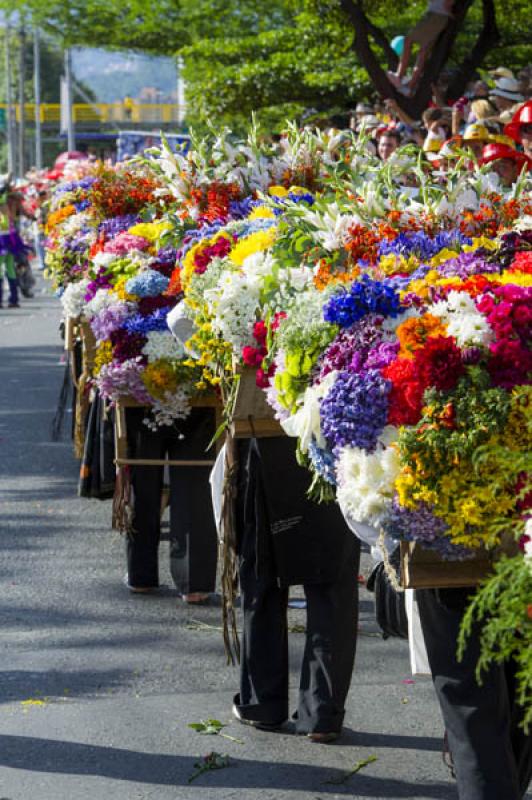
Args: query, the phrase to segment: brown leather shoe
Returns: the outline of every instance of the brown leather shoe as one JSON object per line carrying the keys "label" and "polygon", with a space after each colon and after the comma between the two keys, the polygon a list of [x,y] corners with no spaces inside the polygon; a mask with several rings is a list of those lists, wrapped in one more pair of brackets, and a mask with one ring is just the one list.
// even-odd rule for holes
{"label": "brown leather shoe", "polygon": [[315,743],[331,743],[337,740],[340,736],[340,732],[315,732],[307,734],[307,738],[311,741]]}

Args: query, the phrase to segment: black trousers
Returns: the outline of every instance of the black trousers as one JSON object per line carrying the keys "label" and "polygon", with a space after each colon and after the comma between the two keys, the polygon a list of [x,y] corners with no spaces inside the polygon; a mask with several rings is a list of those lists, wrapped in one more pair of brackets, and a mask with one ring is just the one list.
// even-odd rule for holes
{"label": "black trousers", "polygon": [[[176,587],[181,593],[211,592],[215,589],[217,557],[217,539],[209,483],[210,467],[177,467],[170,467],[170,567]],[[136,587],[154,587],[159,585],[158,550],[160,538],[161,497],[163,485],[163,466],[131,466],[131,477],[133,496],[133,532],[128,535],[126,544],[129,584]],[[172,427],[162,427],[152,432],[142,421],[146,413],[142,409],[127,409],[128,438],[130,443],[129,456],[133,458],[160,459],[164,458],[201,460],[211,458],[205,451],[214,433],[214,413],[212,409],[193,409],[188,418]]]}
{"label": "black trousers", "polygon": [[458,632],[472,589],[447,589],[443,590],[420,590],[416,592],[422,627],[435,688],[441,708],[454,763],[460,800],[520,800],[525,794],[532,775],[532,737],[525,735],[520,725],[522,710],[515,702],[515,675],[513,663],[494,665],[484,674],[482,686],[475,679],[475,670],[479,655],[479,643],[478,634],[473,633],[463,660],[458,662],[456,656]]}
{"label": "black trousers", "polygon": [[[330,526],[341,526],[342,534],[334,538],[330,530],[322,529],[322,536],[341,543],[340,564],[335,578],[322,582],[309,578],[308,582],[302,582],[307,603],[307,628],[300,678],[296,728],[299,733],[322,732],[339,732],[344,718],[345,704],[353,670],[356,646],[358,610],[358,573],[361,544],[347,528],[337,508],[331,505]],[[244,622],[241,658],[240,693],[234,698],[242,717],[265,723],[280,723],[288,718],[289,686],[287,616],[288,585],[279,579],[272,537],[264,541],[264,524],[253,525],[242,506],[247,494],[239,487],[236,513],[239,554],[240,585]],[[304,497],[295,498],[295,509],[305,508],[305,520],[310,524],[314,506]],[[268,516],[268,509],[260,502],[261,492],[255,493],[254,513],[258,517]],[[284,490],[288,495],[301,483],[298,475],[292,483],[285,483]],[[265,440],[264,449],[272,447],[279,456],[279,447]],[[286,463],[282,475],[286,482]],[[294,470],[301,470],[294,461]]]}

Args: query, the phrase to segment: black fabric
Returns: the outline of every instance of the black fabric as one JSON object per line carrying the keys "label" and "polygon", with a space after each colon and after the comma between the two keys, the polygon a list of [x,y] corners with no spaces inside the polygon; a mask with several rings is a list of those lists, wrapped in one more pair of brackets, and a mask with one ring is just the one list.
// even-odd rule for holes
{"label": "black fabric", "polygon": [[61,436],[66,409],[70,393],[73,388],[69,359],[71,354],[68,354],[64,369],[63,380],[54,417],[51,424],[50,432],[52,441],[59,441]]}
{"label": "black fabric", "polygon": [[[298,470],[304,472],[295,462],[293,440],[280,438],[239,442],[239,474],[235,516],[236,520],[240,583],[244,624],[241,653],[240,691],[235,701],[243,718],[269,724],[276,724],[288,719],[288,684],[287,583],[295,583],[294,576],[308,574],[310,581],[302,581],[307,603],[307,621],[305,647],[301,669],[296,728],[300,733],[340,731],[353,668],[357,638],[359,542],[350,532],[341,517],[323,513],[322,507],[307,502]],[[284,501],[272,505],[283,511],[277,520],[301,515],[305,521],[287,528],[290,534],[299,533],[299,542],[292,538],[285,548],[281,542],[282,530],[272,527],[268,512],[271,506],[268,502],[274,491],[285,494]],[[279,466],[279,482],[265,486],[265,472],[272,478],[275,459],[283,459]],[[322,560],[330,554],[333,567]],[[317,540],[319,532],[324,540],[322,547]],[[329,522],[320,529],[318,525],[323,519]],[[266,460],[268,470],[260,469]],[[305,552],[309,539],[313,545]],[[279,570],[279,553],[283,561]],[[335,545],[339,551],[330,552]]]}
{"label": "black fabric", "polygon": [[113,497],[116,473],[114,462],[114,412],[110,409],[106,411],[105,402],[97,391],[88,411],[85,432],[84,450],[80,468],[80,477],[78,487],[78,496],[105,500]]}
{"label": "black fabric", "polygon": [[[170,467],[170,567],[176,587],[182,593],[211,592],[215,589],[217,554],[217,539],[208,480],[211,467]],[[133,532],[127,535],[128,578],[130,585],[138,587],[153,587],[159,585],[158,566],[158,547],[160,539],[160,511],[163,482],[163,466],[131,466],[131,478],[133,501]],[[193,409],[189,417],[173,426],[163,426],[152,432],[143,422],[145,409],[127,409],[127,422],[130,459],[209,459],[213,456],[205,451],[214,433],[214,412],[210,409]]]}
{"label": "black fabric", "polygon": [[522,719],[522,710],[515,702],[515,664],[494,665],[484,674],[482,685],[477,684],[475,670],[479,655],[479,643],[478,630],[473,632],[463,660],[458,662],[456,656],[458,632],[472,589],[447,589],[443,590],[418,590],[416,594],[424,637],[435,688],[441,708],[455,769],[460,800],[522,800],[532,777],[532,737],[525,735],[519,723]]}
{"label": "black fabric", "polygon": [[[73,368],[76,381],[78,381],[82,372],[82,342],[78,340],[74,343],[74,347],[69,357],[73,360]],[[72,400],[71,438],[75,439],[76,415],[77,397],[78,391],[75,385],[73,385]]]}
{"label": "black fabric", "polygon": [[242,481],[241,490],[249,519],[254,526],[257,543],[257,570],[268,569],[274,573],[283,586],[335,581],[341,568],[347,526],[336,503],[318,504],[308,499],[309,477],[308,471],[297,464],[294,439],[286,437],[240,440],[239,445],[239,463],[249,477]]}
{"label": "black fabric", "polygon": [[375,594],[375,605],[376,621],[382,631],[384,640],[390,637],[408,638],[408,621],[406,613],[404,592],[398,592],[392,585],[387,575],[385,566],[383,562],[379,562],[373,569],[367,581],[367,589]]}

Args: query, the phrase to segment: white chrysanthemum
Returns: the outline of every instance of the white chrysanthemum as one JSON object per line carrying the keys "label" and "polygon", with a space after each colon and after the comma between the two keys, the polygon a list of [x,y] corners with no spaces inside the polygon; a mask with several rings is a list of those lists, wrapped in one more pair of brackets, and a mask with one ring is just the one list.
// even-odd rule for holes
{"label": "white chrysanthemum", "polygon": [[255,344],[253,337],[253,329],[259,304],[259,286],[254,282],[250,283],[246,275],[235,272],[224,272],[216,288],[205,291],[205,298],[209,305],[209,310],[214,316],[212,325],[215,330],[238,351],[247,345]]}
{"label": "white chrysanthemum", "polygon": [[115,254],[111,253],[105,253],[104,251],[96,253],[92,259],[92,265],[97,268],[104,267],[108,267],[119,257]]}
{"label": "white chrysanthemum", "polygon": [[68,285],[61,297],[61,302],[65,317],[77,317],[82,314],[86,305],[85,296],[89,282],[87,278],[82,280]]}
{"label": "white chrysanthemum", "polygon": [[147,335],[147,341],[142,350],[143,355],[147,356],[149,362],[153,362],[160,359],[179,360],[184,358],[185,352],[182,345],[173,337],[169,331],[150,331]]}
{"label": "white chrysanthemum", "polygon": [[447,330],[449,335],[455,337],[458,347],[473,346],[484,346],[488,344],[493,337],[493,332],[486,319],[478,311],[474,314],[454,315],[447,324]]}
{"label": "white chrysanthemum", "polygon": [[[348,523],[358,523],[378,527],[386,513],[394,493],[394,484],[400,470],[399,456],[395,447],[381,443],[373,453],[368,453],[359,448],[345,447],[341,449],[336,468],[338,484],[337,497],[342,512]],[[384,441],[392,442],[397,436],[397,430],[388,426],[389,430],[385,428]]]}
{"label": "white chrysanthemum", "polygon": [[427,311],[433,315],[439,317],[446,324],[449,335],[455,337],[458,346],[484,346],[489,343],[493,335],[492,330],[484,316],[477,310],[474,300],[465,292],[451,291],[446,300],[442,300],[428,307]]}

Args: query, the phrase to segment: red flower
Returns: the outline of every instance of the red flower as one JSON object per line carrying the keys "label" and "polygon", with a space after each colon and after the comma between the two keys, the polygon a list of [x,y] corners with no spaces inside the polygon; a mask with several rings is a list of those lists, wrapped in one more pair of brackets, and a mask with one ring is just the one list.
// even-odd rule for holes
{"label": "red flower", "polygon": [[268,332],[267,326],[262,319],[254,324],[253,331],[253,336],[261,346],[265,344]]}
{"label": "red flower", "polygon": [[402,425],[415,425],[421,417],[422,400],[425,386],[420,383],[413,359],[399,358],[382,370],[382,375],[393,384],[389,397],[388,424],[397,426]]}
{"label": "red flower", "polygon": [[490,345],[491,356],[487,365],[493,384],[511,390],[515,385],[527,384],[532,370],[532,353],[522,345],[520,341],[503,339]]}
{"label": "red flower", "polygon": [[460,350],[457,346],[453,337],[436,336],[428,338],[424,346],[415,352],[415,368],[420,379],[425,388],[430,386],[442,391],[449,391],[454,387],[464,371],[464,367],[462,363]]}
{"label": "red flower", "polygon": [[242,352],[242,356],[245,364],[249,366],[258,367],[261,365],[265,355],[266,355],[266,348],[262,347],[258,348],[253,347],[248,345],[243,347]]}
{"label": "red flower", "polygon": [[273,375],[275,371],[275,366],[271,365],[266,373],[261,367],[258,368],[256,374],[256,383],[257,387],[264,389],[268,388],[270,384],[270,380]]}

